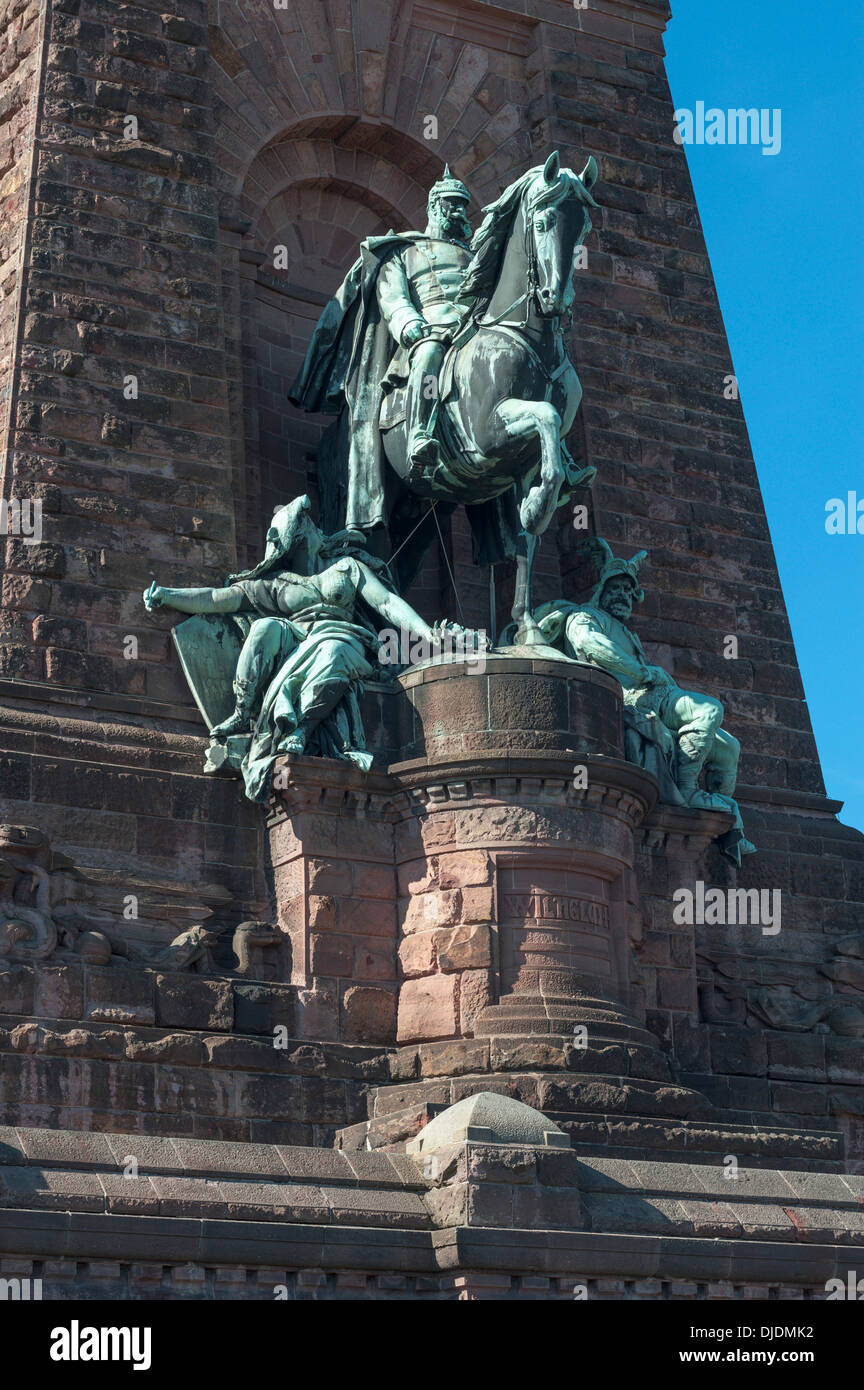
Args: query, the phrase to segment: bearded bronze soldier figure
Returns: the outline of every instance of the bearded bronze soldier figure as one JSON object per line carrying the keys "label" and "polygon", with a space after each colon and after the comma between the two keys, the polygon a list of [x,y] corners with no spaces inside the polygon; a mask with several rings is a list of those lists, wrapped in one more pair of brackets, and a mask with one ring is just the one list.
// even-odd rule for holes
{"label": "bearded bronze soldier figure", "polygon": [[464,210],[470,198],[466,186],[445,168],[444,177],[429,190],[427,230],[392,252],[383,263],[377,284],[378,304],[398,346],[387,375],[392,384],[407,381],[406,418],[408,440],[409,482],[421,477],[439,462],[439,446],[430,428],[438,400],[438,373],[447,347],[466,310],[457,300],[470,255],[468,244],[472,233]]}
{"label": "bearded bronze soldier figure", "polygon": [[[378,431],[382,398],[397,385],[407,385],[406,417],[410,482],[432,473],[438,461],[438,446],[431,429],[437,403],[437,375],[447,346],[467,310],[457,299],[469,261],[471,228],[465,213],[470,197],[466,186],[445,167],[443,177],[431,187],[428,197],[426,229],[369,238],[361,246],[361,255],[322,314],[289,399],[308,410],[337,413],[343,402],[348,411],[349,477],[363,477],[380,450]],[[383,521],[383,514],[371,516],[349,499],[349,522],[367,527]]]}
{"label": "bearded bronze soldier figure", "polygon": [[576,465],[565,444],[583,393],[565,343],[579,249],[590,231],[598,167],[591,158],[579,176],[553,152],[544,164],[528,169],[484,209],[483,223],[468,245],[467,188],[447,170],[429,193],[427,229],[364,239],[359,258],[322,312],[289,399],[305,410],[337,417],[322,438],[317,457],[322,518],[327,529],[361,529],[377,553],[390,557],[398,587],[407,588],[442,522],[461,504],[470,525],[474,563],[490,566],[515,557],[517,572],[513,611],[521,643],[542,640],[530,614],[531,566],[538,541],[573,488],[590,486],[596,469]]}
{"label": "bearded bronze soldier figure", "polygon": [[661,800],[707,810],[725,810],[733,816],[733,827],[720,841],[723,852],[737,863],[755,848],[744,833],[740,812],[734,797],[740,750],[738,740],[721,726],[725,712],[720,701],[707,694],[682,689],[664,668],[650,664],[638,636],[628,625],[634,606],[644,599],[638,571],[648,552],[640,551],[629,560],[614,556],[606,540],[597,538],[585,543],[584,549],[595,558],[600,572],[590,597],[582,603],[558,600],[542,605],[534,614],[546,639],[580,663],[599,667],[617,678],[622,687],[625,710],[625,743],[628,759],[650,770],[661,784]]}

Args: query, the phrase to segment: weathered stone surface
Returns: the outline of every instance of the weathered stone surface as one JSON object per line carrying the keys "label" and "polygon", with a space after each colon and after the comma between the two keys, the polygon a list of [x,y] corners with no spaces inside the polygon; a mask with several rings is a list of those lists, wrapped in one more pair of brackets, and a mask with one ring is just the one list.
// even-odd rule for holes
{"label": "weathered stone surface", "polygon": [[335,899],[331,896],[323,896],[315,894],[310,894],[308,899],[307,914],[308,925],[310,932],[330,931],[334,928],[336,910]]}
{"label": "weathered stone surface", "polygon": [[175,974],[156,976],[156,999],[157,1021],[161,1026],[230,1030],[234,1022],[234,997],[231,983]]}
{"label": "weathered stone surface", "polygon": [[456,1003],[457,980],[455,976],[435,975],[405,982],[400,990],[398,1012],[397,1040],[401,1042],[416,1040],[444,1038],[453,1036],[457,1026]]}
{"label": "weathered stone surface", "polygon": [[0,1014],[30,1014],[33,1010],[34,988],[34,976],[31,968],[24,965],[6,965],[0,972]]}
{"label": "weathered stone surface", "polygon": [[285,1028],[290,1036],[294,1032],[296,1015],[296,991],[293,986],[275,983],[261,984],[238,980],[232,982],[233,995],[234,1027],[237,1032],[272,1036],[276,1028]]}
{"label": "weathered stone surface", "polygon": [[439,882],[441,889],[445,891],[452,888],[461,888],[471,885],[485,885],[491,883],[492,873],[492,862],[488,854],[480,851],[468,851],[442,855],[439,862]]}
{"label": "weathered stone surface", "polygon": [[342,1002],[342,1037],[348,1043],[386,1043],[392,1041],[395,1035],[397,1002],[395,993],[391,990],[369,986],[354,985],[346,990]]}
{"label": "weathered stone surface", "polygon": [[464,887],[460,890],[460,920],[464,923],[470,923],[477,922],[486,923],[494,920],[494,890],[491,885],[480,887],[476,886]]}
{"label": "weathered stone surface", "polygon": [[460,1024],[463,1035],[473,1035],[475,1020],[482,1010],[492,1003],[494,998],[494,988],[491,972],[487,970],[468,970],[461,973],[459,987],[459,1000]]}
{"label": "weathered stone surface", "polygon": [[435,891],[419,894],[409,899],[405,907],[402,919],[402,930],[407,935],[413,932],[424,931],[457,923],[460,917],[461,899],[458,890]]}
{"label": "weathered stone surface", "polygon": [[420,1044],[419,1053],[419,1067],[421,1076],[461,1075],[471,1073],[480,1073],[489,1069],[489,1044],[483,1040],[472,1041],[463,1039],[448,1042]]}
{"label": "weathered stone surface", "polygon": [[[88,968],[85,973],[86,1018],[96,1021],[114,1023],[134,1023],[151,1024],[156,1021],[155,988],[156,978],[150,971],[122,971],[109,968],[103,970]],[[174,1020],[169,1018],[164,1020],[169,1026]]]}
{"label": "weathered stone surface", "polygon": [[488,926],[478,925],[461,925],[448,930],[436,932],[435,939],[438,965],[443,972],[477,969],[491,965],[491,934]]}
{"label": "weathered stone surface", "polygon": [[544,1069],[563,1069],[566,1065],[566,1056],[564,1044],[558,1040],[546,1042],[539,1038],[522,1040],[503,1037],[491,1039],[491,1050],[490,1063],[493,1071],[516,1070],[533,1068]]}
{"label": "weathered stone surface", "polygon": [[41,964],[36,976],[36,993],[33,1007],[37,1016],[52,1019],[78,1019],[82,1017],[84,1004],[84,985],[82,968],[76,965],[52,965],[46,962]]}
{"label": "weathered stone surface", "polygon": [[299,1030],[301,1035],[316,1040],[336,1040],[339,1032],[339,1016],[337,995],[334,989],[326,985],[320,985],[311,989],[300,989],[297,994]]}
{"label": "weathered stone surface", "polygon": [[406,978],[431,973],[434,968],[436,958],[435,949],[438,933],[431,931],[419,931],[405,937],[400,944],[398,953],[401,969]]}

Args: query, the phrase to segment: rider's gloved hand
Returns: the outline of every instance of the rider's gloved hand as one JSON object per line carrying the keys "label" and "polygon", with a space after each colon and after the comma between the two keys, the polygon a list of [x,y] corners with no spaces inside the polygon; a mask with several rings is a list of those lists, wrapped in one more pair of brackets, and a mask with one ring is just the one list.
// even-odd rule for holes
{"label": "rider's gloved hand", "polygon": [[403,346],[408,347],[428,336],[431,331],[430,325],[423,320],[419,318],[406,325],[402,332],[402,342]]}

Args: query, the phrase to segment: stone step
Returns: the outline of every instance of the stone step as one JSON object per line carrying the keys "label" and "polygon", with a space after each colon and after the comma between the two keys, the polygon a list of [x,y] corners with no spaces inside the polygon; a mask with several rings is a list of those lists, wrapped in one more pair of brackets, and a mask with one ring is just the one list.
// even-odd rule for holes
{"label": "stone step", "polygon": [[319,1226],[372,1226],[422,1230],[432,1224],[422,1196],[427,1187],[416,1163],[405,1154],[353,1153],[276,1144],[202,1140],[135,1134],[101,1134],[4,1126],[0,1128],[0,1214],[32,1210],[105,1216],[192,1217],[199,1221],[262,1221]]}
{"label": "stone step", "polygon": [[487,1018],[484,1010],[484,1015],[477,1018],[474,1025],[474,1037],[546,1036],[550,1034],[566,1037],[572,1045],[576,1026],[584,1025],[588,1031],[589,1043],[610,1042],[636,1043],[659,1051],[656,1039],[649,1031],[635,1024],[624,1023],[619,1020],[581,1018],[577,1020],[559,1015],[539,1015],[526,1012],[518,1014],[514,1012],[506,1017]]}
{"label": "stone step", "polygon": [[611,1042],[637,1043],[648,1049],[659,1050],[656,1038],[632,1015],[614,1001],[594,996],[569,997],[563,996],[544,996],[526,993],[505,995],[499,1002],[482,1010],[474,1022],[474,1037],[525,1036],[554,1034],[568,1037],[572,1043],[577,1028],[587,1029],[589,1044]]}
{"label": "stone step", "polygon": [[543,996],[528,993],[504,995],[497,1003],[488,1005],[482,1015],[506,1016],[511,1013],[520,1014],[527,1012],[539,1016],[572,1018],[577,1021],[585,1017],[604,1018],[641,1026],[635,1016],[614,1000],[593,996]]}
{"label": "stone step", "polygon": [[629,1117],[548,1110],[544,1114],[570,1136],[571,1143],[580,1155],[629,1158],[640,1157],[654,1162],[684,1155],[690,1164],[721,1166],[725,1158],[746,1159],[747,1166],[774,1169],[778,1167],[817,1172],[845,1172],[844,1141],[841,1131],[810,1129],[773,1123],[768,1116],[765,1123],[732,1123],[725,1120],[668,1120],[658,1117]]}
{"label": "stone step", "polygon": [[656,1047],[609,1039],[598,1039],[586,1048],[576,1047],[570,1036],[563,1034],[530,1035],[503,1034],[485,1038],[463,1039],[401,1047],[391,1059],[390,1075],[394,1083],[483,1072],[502,1072],[534,1070],[582,1074],[593,1073],[668,1082],[674,1079],[669,1058]]}
{"label": "stone step", "polygon": [[[688,1119],[627,1115],[605,1112],[575,1112],[546,1108],[542,1113],[570,1137],[571,1144],[581,1157],[628,1162],[637,1159],[657,1163],[671,1160],[720,1169],[731,1154],[745,1167],[774,1170],[779,1167],[797,1171],[840,1173],[845,1171],[843,1135],[839,1132],[773,1124],[730,1123],[720,1119]],[[338,1132],[336,1145],[347,1153],[370,1149],[399,1152],[428,1122],[453,1102],[421,1100]]]}
{"label": "stone step", "polygon": [[352,1134],[351,1143],[356,1145],[358,1134],[372,1146],[396,1144],[413,1137],[427,1121],[430,1106],[439,1110],[468,1096],[486,1090],[511,1096],[547,1114],[615,1113],[634,1117],[661,1117],[673,1123],[680,1119],[716,1118],[716,1112],[702,1094],[671,1083],[603,1074],[519,1071],[427,1078],[396,1085],[371,1087],[367,1097],[368,1121],[338,1131],[335,1144],[347,1144],[346,1135]]}

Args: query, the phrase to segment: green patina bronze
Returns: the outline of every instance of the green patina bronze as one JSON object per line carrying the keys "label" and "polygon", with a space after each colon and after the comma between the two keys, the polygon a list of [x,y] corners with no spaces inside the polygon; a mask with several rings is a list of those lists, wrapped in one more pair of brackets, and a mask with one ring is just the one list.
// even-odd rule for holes
{"label": "green patina bronze", "polygon": [[728,811],[733,817],[733,828],[721,838],[721,849],[737,863],[755,848],[745,835],[739,809],[734,797],[740,748],[738,741],[722,727],[723,705],[713,697],[684,690],[664,668],[650,664],[637,635],[626,625],[635,604],[645,597],[637,574],[648,553],[642,550],[629,560],[614,557],[606,541],[599,539],[586,543],[599,567],[599,577],[588,600],[581,604],[560,600],[542,605],[534,614],[545,637],[576,661],[601,668],[616,677],[623,687],[625,710],[625,745],[628,759],[652,772],[660,784],[662,801],[702,809]]}
{"label": "green patina bronze", "polygon": [[[143,597],[149,610],[163,605],[194,616],[174,629],[175,644],[192,691],[213,737],[208,767],[237,767],[253,800],[267,800],[275,757],[300,752],[344,758],[369,768],[359,704],[363,683],[378,674],[379,623],[419,637],[434,651],[436,632],[396,592],[414,575],[437,518],[464,502],[473,530],[475,560],[487,563],[517,555],[512,651],[545,650],[612,672],[625,690],[627,757],[654,772],[666,802],[729,812],[735,821],[722,846],[737,861],[751,850],[734,796],[740,745],[721,727],[724,709],[716,699],[681,689],[668,673],[649,663],[627,620],[642,595],[637,573],[645,551],[630,560],[616,559],[605,541],[594,541],[600,577],[588,603],[555,602],[530,611],[531,562],[537,544],[561,501],[592,478],[594,469],[576,470],[563,442],[581,398],[581,386],[567,355],[562,329],[572,301],[575,254],[589,231],[597,166],[591,159],[580,177],[552,157],[517,180],[491,205],[473,239],[467,219],[468,189],[447,170],[429,194],[427,230],[371,238],[320,319],[290,398],[307,410],[337,414],[318,460],[322,496],[331,534],[318,529],[305,496],[274,512],[264,558],[254,570],[229,577],[223,588],[177,589],[151,585]],[[393,552],[395,579],[381,554]]]}
{"label": "green patina bronze", "polygon": [[422,638],[432,652],[440,641],[441,627],[432,628],[394,590],[386,565],[364,549],[361,536],[349,531],[326,537],[312,520],[310,499],[304,495],[275,512],[267,537],[265,557],[254,570],[232,576],[219,588],[167,588],[152,584],[143,597],[149,611],[163,606],[196,616],[175,629],[175,643],[198,706],[211,728],[210,767],[235,767],[242,773],[248,797],[259,802],[269,799],[273,762],[284,753],[307,753],[346,759],[367,770],[373,760],[366,749],[359,702],[364,681],[378,675],[379,626],[383,625]]}
{"label": "green patina bronze", "polygon": [[[338,416],[318,455],[322,492],[334,510],[325,523],[360,527],[380,553],[394,553],[396,580],[403,589],[415,573],[439,520],[463,503],[471,525],[476,563],[489,564],[516,556],[518,575],[513,614],[522,642],[541,640],[529,612],[532,553],[557,509],[575,487],[589,485],[595,470],[577,468],[563,443],[581,400],[581,385],[567,353],[564,332],[573,299],[577,252],[589,231],[597,164],[592,158],[579,176],[554,155],[513,182],[484,212],[484,220],[472,240],[465,214],[469,191],[448,173],[430,192],[426,231],[395,233],[363,241],[358,260],[322,314],[290,397],[301,408]],[[406,536],[417,534],[411,549],[402,549]]]}
{"label": "green patina bronze", "polygon": [[[463,502],[473,528],[475,559],[487,563],[517,556],[516,641],[535,645],[543,640],[530,612],[530,571],[535,545],[570,488],[590,481],[594,469],[578,471],[563,445],[582,393],[564,344],[563,327],[572,300],[576,252],[589,231],[597,167],[592,158],[579,177],[554,155],[510,185],[489,208],[474,238],[467,219],[468,189],[447,170],[429,192],[427,229],[371,238],[317,325],[291,399],[306,409],[337,414],[318,462],[326,535],[312,520],[307,496],[277,510],[268,533],[265,557],[253,571],[229,577],[222,588],[178,589],[151,585],[143,597],[147,608],[168,607],[193,615],[173,632],[175,644],[193,695],[213,737],[207,766],[240,769],[250,798],[267,799],[275,757],[303,752],[349,759],[364,769],[370,765],[358,705],[364,682],[377,675],[379,622],[426,640],[434,659],[436,632],[400,598],[442,516]],[[392,553],[393,575],[383,556]]]}

